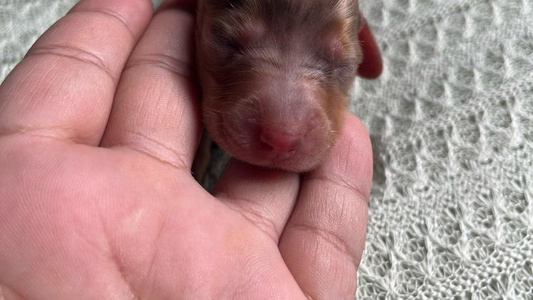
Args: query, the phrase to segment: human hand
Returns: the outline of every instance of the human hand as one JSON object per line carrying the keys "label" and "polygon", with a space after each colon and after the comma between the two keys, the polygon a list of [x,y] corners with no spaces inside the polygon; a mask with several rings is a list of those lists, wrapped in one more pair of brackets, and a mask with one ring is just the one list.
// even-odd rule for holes
{"label": "human hand", "polygon": [[345,128],[330,158],[317,170],[301,176],[280,171],[263,169],[236,162],[231,163],[211,196],[193,180],[190,170],[200,132],[192,50],[194,1],[168,1],[152,19],[150,0],[84,0],[40,38],[0,88],[0,260],[0,298],[11,299],[306,299],[354,299],[357,267],[364,247],[367,217],[367,201],[371,184],[372,160],[369,138],[362,124],[353,116],[346,117]]}

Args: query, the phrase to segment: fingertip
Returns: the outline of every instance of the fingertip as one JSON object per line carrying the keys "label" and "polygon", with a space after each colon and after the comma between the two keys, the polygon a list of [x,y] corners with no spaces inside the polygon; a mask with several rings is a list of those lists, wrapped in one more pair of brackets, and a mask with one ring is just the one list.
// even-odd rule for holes
{"label": "fingertip", "polygon": [[[349,112],[345,114],[345,122],[343,132],[345,135],[349,135],[349,138],[368,137],[368,130],[366,126],[358,117],[353,114]],[[351,134],[355,135],[356,136],[351,136]],[[351,127],[354,130],[350,130]]]}
{"label": "fingertip", "polygon": [[367,200],[369,196],[372,183],[373,167],[373,159],[371,143],[367,128],[361,120],[352,114],[346,112],[343,128],[329,158],[317,169],[304,176],[304,179],[311,180],[315,178],[324,178],[347,185],[356,190]]}
{"label": "fingertip", "polygon": [[86,1],[81,1],[72,8],[69,13],[82,12],[95,12],[109,15],[123,23],[127,28],[135,39],[139,39],[143,31],[138,27],[146,27],[153,13],[154,9],[152,1],[148,0],[117,0],[113,1],[105,0],[84,0]]}
{"label": "fingertip", "polygon": [[343,134],[341,134],[341,138],[347,139],[354,143],[358,145],[351,145],[351,147],[355,147],[360,151],[370,155],[369,156],[368,159],[372,160],[372,148],[368,129],[366,125],[356,116],[350,113],[346,113]]}

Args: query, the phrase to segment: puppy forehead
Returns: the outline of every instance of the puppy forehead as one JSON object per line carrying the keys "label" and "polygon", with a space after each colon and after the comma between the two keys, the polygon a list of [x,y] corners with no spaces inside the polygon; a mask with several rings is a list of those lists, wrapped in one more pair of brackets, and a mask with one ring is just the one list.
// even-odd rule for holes
{"label": "puppy forehead", "polygon": [[359,21],[359,17],[357,0],[203,0],[211,7],[214,14],[229,19],[234,22],[244,22],[248,21],[263,22],[272,30],[294,30],[299,28],[310,29],[323,27],[332,22],[339,21],[347,22],[356,26]]}

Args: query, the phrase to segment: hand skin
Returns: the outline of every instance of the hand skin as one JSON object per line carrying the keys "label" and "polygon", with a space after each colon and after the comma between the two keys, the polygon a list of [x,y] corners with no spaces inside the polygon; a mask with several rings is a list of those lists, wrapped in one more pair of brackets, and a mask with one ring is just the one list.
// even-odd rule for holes
{"label": "hand skin", "polygon": [[194,80],[192,47],[194,23],[194,1],[166,1],[154,16],[150,0],[83,0],[41,37],[0,87],[0,299],[214,299],[354,299],[356,287],[356,272],[364,246],[367,218],[367,201],[371,184],[372,158],[368,134],[360,121],[348,114],[340,140],[329,159],[315,171],[301,176],[280,171],[262,169],[233,161],[218,183],[213,196],[206,192],[192,178],[190,170],[200,131],[197,85]]}

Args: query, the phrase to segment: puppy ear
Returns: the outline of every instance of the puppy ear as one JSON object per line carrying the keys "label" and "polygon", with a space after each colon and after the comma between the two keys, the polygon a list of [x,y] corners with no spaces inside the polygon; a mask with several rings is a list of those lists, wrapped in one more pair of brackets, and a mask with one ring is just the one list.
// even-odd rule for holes
{"label": "puppy ear", "polygon": [[383,70],[383,66],[380,52],[372,33],[365,18],[360,16],[359,30],[358,35],[359,41],[362,49],[363,59],[358,69],[358,75],[363,78],[372,79],[379,77]]}

